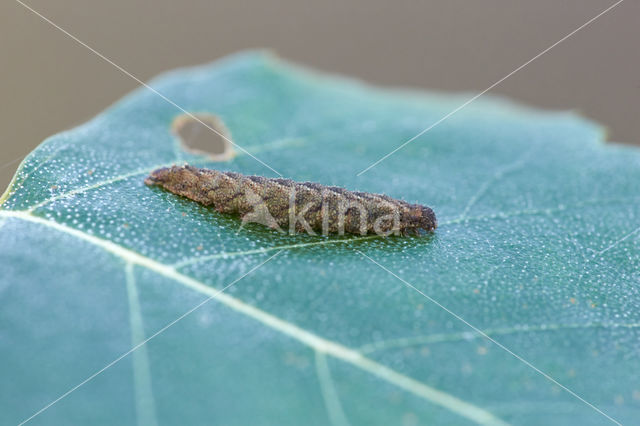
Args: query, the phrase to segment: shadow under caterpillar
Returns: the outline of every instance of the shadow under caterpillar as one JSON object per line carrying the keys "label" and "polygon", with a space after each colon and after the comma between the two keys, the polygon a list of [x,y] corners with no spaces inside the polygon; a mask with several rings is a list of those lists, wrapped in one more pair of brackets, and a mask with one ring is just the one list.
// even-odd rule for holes
{"label": "shadow under caterpillar", "polygon": [[344,234],[418,235],[435,230],[438,224],[432,208],[391,198],[385,195],[350,191],[343,188],[308,182],[297,182],[287,179],[244,175],[232,172],[224,172],[185,165],[156,169],[145,180],[146,185],[157,185],[169,191],[214,208],[219,212],[240,215],[243,223],[254,222],[279,230],[286,229],[291,233],[306,232],[312,235]]}

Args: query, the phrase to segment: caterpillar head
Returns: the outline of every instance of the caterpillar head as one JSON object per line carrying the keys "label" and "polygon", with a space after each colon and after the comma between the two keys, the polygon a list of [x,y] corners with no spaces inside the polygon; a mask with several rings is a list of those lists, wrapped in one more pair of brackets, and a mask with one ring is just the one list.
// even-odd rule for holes
{"label": "caterpillar head", "polygon": [[199,181],[201,178],[201,174],[197,168],[189,166],[173,166],[169,168],[160,168],[151,172],[144,182],[150,186],[159,186],[172,192],[179,195],[188,196],[197,191],[199,187]]}
{"label": "caterpillar head", "polygon": [[401,219],[401,233],[405,235],[418,235],[435,230],[437,227],[437,220],[435,214],[431,208],[420,205],[413,205],[403,213]]}

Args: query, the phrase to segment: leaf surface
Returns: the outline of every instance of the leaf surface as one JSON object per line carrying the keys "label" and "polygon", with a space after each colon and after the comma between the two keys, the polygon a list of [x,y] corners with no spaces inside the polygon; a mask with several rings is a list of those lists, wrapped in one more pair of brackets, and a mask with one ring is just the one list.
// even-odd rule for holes
{"label": "leaf surface", "polygon": [[[25,159],[0,205],[0,304],[0,378],[0,422],[8,424],[23,421],[147,339],[153,338],[30,420],[34,424],[185,424],[264,425],[474,424],[605,424],[611,421],[588,404],[625,424],[640,418],[640,193],[640,152],[634,148],[603,144],[603,129],[572,113],[539,111],[487,96],[479,99],[364,174],[356,174],[464,102],[467,96],[384,90],[346,79],[314,73],[259,53],[242,53],[209,65],[172,72],[150,82],[152,87],[188,111],[218,115],[247,154],[239,151],[231,162],[214,163],[182,149],[169,128],[180,111],[147,89],[139,89],[86,124],[49,138]],[[254,224],[239,230],[240,221],[142,183],[145,176],[158,166],[189,162],[201,166],[274,177],[254,156],[289,178],[379,193],[432,206],[441,225],[433,236],[416,238],[286,236]],[[522,358],[518,359],[474,331],[455,314]],[[524,359],[585,400],[579,399],[524,363]],[[419,294],[364,254],[428,296]],[[173,325],[174,321],[212,296],[210,300]]]}

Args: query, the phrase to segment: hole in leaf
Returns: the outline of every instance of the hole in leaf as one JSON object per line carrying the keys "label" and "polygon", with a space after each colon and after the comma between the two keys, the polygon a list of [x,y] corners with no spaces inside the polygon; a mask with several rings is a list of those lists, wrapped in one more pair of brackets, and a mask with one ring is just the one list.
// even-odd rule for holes
{"label": "hole in leaf", "polygon": [[234,152],[230,133],[222,121],[215,115],[201,113],[191,115],[187,114],[183,114],[175,118],[172,125],[172,132],[180,139],[183,150],[193,153],[207,156],[214,161],[225,161],[230,159],[234,156]]}

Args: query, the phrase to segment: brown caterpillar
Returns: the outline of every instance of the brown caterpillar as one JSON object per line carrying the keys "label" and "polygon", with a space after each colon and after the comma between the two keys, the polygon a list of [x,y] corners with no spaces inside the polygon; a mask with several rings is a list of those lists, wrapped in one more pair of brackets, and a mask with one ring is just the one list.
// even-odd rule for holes
{"label": "brown caterpillar", "polygon": [[288,179],[268,178],[187,166],[163,168],[153,171],[145,180],[146,185],[157,185],[173,193],[186,197],[224,213],[239,214],[242,218],[242,223],[255,222],[280,230],[284,228],[292,232],[306,232],[313,235],[320,231],[323,235],[348,233],[363,235],[373,233],[380,235],[415,235],[434,230],[438,224],[432,208],[391,198],[385,195],[349,191],[339,187],[331,187],[309,182],[297,182]]}

